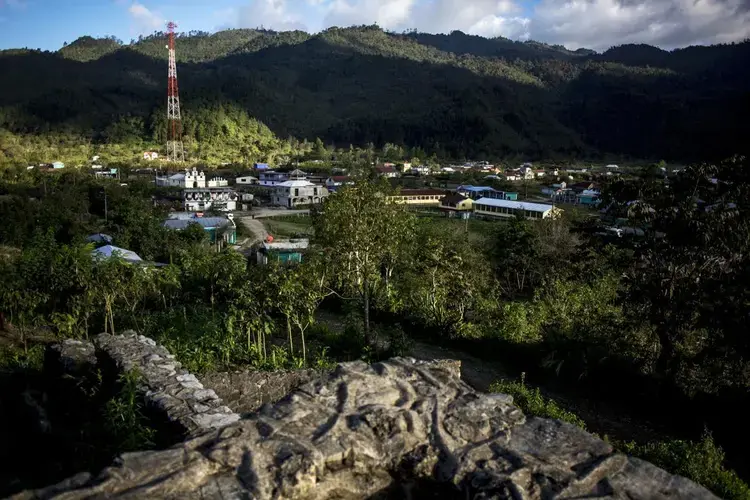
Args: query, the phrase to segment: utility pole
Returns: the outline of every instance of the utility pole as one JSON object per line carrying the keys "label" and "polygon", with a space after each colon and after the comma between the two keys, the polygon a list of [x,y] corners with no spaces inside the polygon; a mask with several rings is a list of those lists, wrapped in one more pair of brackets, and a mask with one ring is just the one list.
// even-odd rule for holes
{"label": "utility pole", "polygon": [[109,221],[108,220],[108,208],[107,195],[106,188],[104,188],[104,195],[105,215],[105,222]]}

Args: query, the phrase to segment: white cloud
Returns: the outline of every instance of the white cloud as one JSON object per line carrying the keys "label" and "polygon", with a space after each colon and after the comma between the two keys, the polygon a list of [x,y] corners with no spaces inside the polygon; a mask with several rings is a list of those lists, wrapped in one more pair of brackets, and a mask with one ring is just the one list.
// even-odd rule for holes
{"label": "white cloud", "polygon": [[272,29],[280,31],[291,30],[308,30],[304,17],[299,14],[297,9],[293,8],[288,0],[253,0],[251,3],[236,10],[236,23],[237,27],[254,28],[262,26],[268,29]]}
{"label": "white cloud", "polygon": [[563,44],[570,48],[587,47],[602,50],[622,43],[647,43],[669,48],[688,45],[736,41],[750,37],[750,7],[747,0],[541,0],[532,7],[526,0],[250,0],[246,5],[232,11],[232,25],[243,27],[263,26],[278,30],[309,28],[312,32],[332,26],[345,26],[375,23],[384,28],[396,31],[413,28],[430,33],[448,33],[454,30],[485,36],[502,36],[515,39],[532,39],[550,43]]}
{"label": "white cloud", "polygon": [[742,0],[542,0],[534,10],[530,27],[531,38],[553,43],[561,43],[571,48],[586,47],[603,50],[613,45],[628,43],[646,43],[671,48],[689,45],[735,41],[750,37],[750,14]]}
{"label": "white cloud", "polygon": [[135,34],[149,34],[155,31],[163,30],[165,26],[165,21],[163,17],[156,12],[151,10],[141,3],[134,2],[127,8],[131,19],[131,31]]}
{"label": "white cloud", "polygon": [[332,0],[322,6],[327,11],[324,20],[324,27],[336,26],[363,25],[377,24],[385,29],[395,29],[401,27],[410,20],[416,0]]}

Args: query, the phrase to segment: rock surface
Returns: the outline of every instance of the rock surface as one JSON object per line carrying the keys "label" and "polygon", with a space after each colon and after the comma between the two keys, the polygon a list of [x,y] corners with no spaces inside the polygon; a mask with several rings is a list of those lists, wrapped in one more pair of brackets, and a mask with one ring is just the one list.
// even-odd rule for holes
{"label": "rock surface", "polygon": [[218,372],[205,375],[200,378],[204,386],[214,390],[224,403],[234,411],[241,414],[257,411],[266,403],[273,403],[281,399],[293,390],[300,386],[326,374],[315,370],[299,370],[295,371],[282,371],[272,372],[254,371]]}
{"label": "rock surface", "polygon": [[74,376],[75,377],[83,375],[90,371],[96,364],[97,360],[94,346],[91,342],[72,339],[66,339],[60,343],[51,345],[45,353],[45,359],[46,369],[64,375]]}
{"label": "rock surface", "polygon": [[669,498],[715,498],[708,491],[686,479],[669,474],[645,462],[618,454],[606,443],[576,427],[557,421],[525,417],[505,396],[479,394],[457,378],[454,366],[398,358],[369,366],[361,362],[342,364],[327,378],[310,381],[278,403],[225,428],[206,433],[167,450],[127,454],[92,481],[81,475],[46,490],[24,493],[17,498],[130,498],[197,499],[211,498],[298,499],[427,498],[471,498],[475,499],[610,498],[650,499]]}
{"label": "rock surface", "polygon": [[201,382],[192,374],[183,369],[180,364],[163,346],[157,345],[155,340],[130,332],[123,335],[100,334],[95,338],[94,343],[99,356],[115,364],[117,371],[122,372],[136,369],[141,376],[143,383],[142,391],[149,406],[161,412],[171,421],[183,427],[187,435],[197,435],[208,430],[220,428],[240,420],[239,415],[228,408],[213,390],[205,388]]}

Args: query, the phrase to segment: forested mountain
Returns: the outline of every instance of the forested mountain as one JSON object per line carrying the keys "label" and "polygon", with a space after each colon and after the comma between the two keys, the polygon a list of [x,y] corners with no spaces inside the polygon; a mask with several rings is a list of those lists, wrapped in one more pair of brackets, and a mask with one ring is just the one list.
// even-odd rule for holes
{"label": "forested mountain", "polygon": [[[265,123],[277,137],[320,138],[339,145],[390,142],[422,147],[439,155],[462,157],[593,157],[607,155],[689,161],[723,157],[748,150],[744,124],[750,110],[750,42],[708,47],[691,47],[670,52],[644,45],[619,46],[600,54],[584,49],[576,51],[535,42],[516,42],[501,38],[489,39],[456,32],[444,36],[419,33],[391,34],[374,27],[332,28],[319,34],[249,30],[181,34],[177,39],[178,69],[186,133],[193,154],[225,148],[238,152],[242,144],[257,152],[273,142]],[[21,161],[34,134],[58,134],[73,144],[77,141],[125,144],[163,141],[164,97],[166,86],[166,38],[162,32],[124,44],[114,39],[79,38],[55,53],[26,50],[1,51],[0,59],[0,134],[13,138],[0,141],[0,160]],[[262,131],[264,139],[258,139],[253,131]]]}

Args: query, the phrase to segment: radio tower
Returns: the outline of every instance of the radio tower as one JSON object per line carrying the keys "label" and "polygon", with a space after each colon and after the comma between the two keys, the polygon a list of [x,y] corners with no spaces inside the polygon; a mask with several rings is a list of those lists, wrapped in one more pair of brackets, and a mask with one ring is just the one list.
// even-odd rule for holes
{"label": "radio tower", "polygon": [[168,75],[167,137],[167,161],[184,162],[184,151],[182,139],[182,129],[176,68],[175,47],[175,29],[177,25],[171,21],[167,23],[168,35],[169,64]]}

